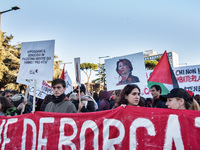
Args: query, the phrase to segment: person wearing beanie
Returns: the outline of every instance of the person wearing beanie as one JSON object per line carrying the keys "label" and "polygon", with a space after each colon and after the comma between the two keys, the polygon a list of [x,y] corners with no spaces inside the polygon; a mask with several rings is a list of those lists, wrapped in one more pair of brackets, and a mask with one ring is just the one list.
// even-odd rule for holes
{"label": "person wearing beanie", "polygon": [[51,102],[48,103],[45,109],[45,112],[49,112],[64,113],[75,113],[77,112],[75,106],[68,100],[64,100],[66,99],[66,95],[64,93],[66,89],[66,84],[64,80],[62,79],[56,79],[52,81],[53,93],[52,97]]}
{"label": "person wearing beanie", "polygon": [[94,97],[92,97],[88,95],[86,95],[86,89],[84,85],[82,84],[81,83],[80,89],[80,93],[81,103],[79,103],[79,87],[77,87],[75,91],[77,94],[77,95],[76,99],[71,102],[75,105],[75,106],[79,113],[80,112],[93,112],[97,110],[98,110],[98,106],[96,102],[93,98]]}

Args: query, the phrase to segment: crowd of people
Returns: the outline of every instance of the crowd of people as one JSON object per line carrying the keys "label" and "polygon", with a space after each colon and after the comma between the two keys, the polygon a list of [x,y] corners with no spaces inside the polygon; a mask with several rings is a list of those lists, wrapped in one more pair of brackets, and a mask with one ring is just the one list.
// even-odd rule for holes
{"label": "crowd of people", "polygon": [[[150,91],[151,89],[152,98],[144,98],[140,96],[140,88],[135,84],[127,84],[122,90],[108,91],[103,91],[91,93],[87,92],[85,86],[82,84],[74,89],[70,94],[65,95],[66,85],[65,81],[62,79],[55,79],[52,83],[53,95],[48,95],[43,99],[36,99],[36,111],[40,111],[62,113],[73,113],[102,111],[116,108],[120,106],[126,107],[126,105],[134,106],[139,107],[149,107],[171,109],[181,109],[196,110],[200,110],[199,103],[200,105],[200,96],[193,93],[193,92],[185,90],[181,88],[175,88],[170,91],[167,95],[161,95],[162,91],[161,87],[159,85],[155,85],[151,86]],[[28,99],[22,94],[16,91],[6,90],[0,93],[0,116],[13,116],[32,112],[32,107],[33,99],[30,95]]]}

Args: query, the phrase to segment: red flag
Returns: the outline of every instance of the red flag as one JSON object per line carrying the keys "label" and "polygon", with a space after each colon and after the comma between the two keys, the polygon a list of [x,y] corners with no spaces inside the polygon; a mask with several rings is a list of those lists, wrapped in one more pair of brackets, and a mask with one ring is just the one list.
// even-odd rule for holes
{"label": "red flag", "polygon": [[59,77],[64,80],[65,80],[65,64],[64,64],[61,76]]}

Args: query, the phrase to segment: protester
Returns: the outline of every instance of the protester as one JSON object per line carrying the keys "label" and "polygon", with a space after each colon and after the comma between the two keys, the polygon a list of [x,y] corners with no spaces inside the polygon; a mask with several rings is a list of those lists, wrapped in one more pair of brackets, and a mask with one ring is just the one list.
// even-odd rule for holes
{"label": "protester", "polygon": [[195,110],[199,110],[199,108],[198,103],[195,103],[192,96],[190,97],[189,93],[185,90],[181,88],[175,88],[171,90],[168,94],[164,96],[165,98],[166,96],[167,100],[166,104],[169,109],[184,109]]}
{"label": "protester", "polygon": [[100,102],[99,96],[97,92],[94,92],[93,95],[93,97],[96,102],[98,106],[98,110],[99,110],[99,106],[101,101]]}
{"label": "protester", "polygon": [[65,100],[66,96],[64,93],[66,89],[66,84],[64,80],[62,79],[56,79],[52,81],[53,93],[52,97],[52,101],[46,105],[45,112],[49,112],[66,113],[75,113],[77,112],[75,107],[69,100]]}
{"label": "protester", "polygon": [[15,94],[11,99],[11,104],[12,102],[13,106],[17,108],[17,111],[16,111],[18,115],[28,113],[30,112],[29,109],[31,106],[32,105],[28,103],[27,100],[25,102],[24,95],[22,94]]}
{"label": "protester", "polygon": [[99,99],[101,102],[102,98],[102,94],[103,90],[100,90],[99,95]]}
{"label": "protester", "polygon": [[15,95],[15,94],[19,94],[20,93],[16,90],[12,90],[12,94]]}
{"label": "protester", "polygon": [[40,111],[44,111],[48,103],[52,101],[52,95],[46,95],[40,107]]}
{"label": "protester", "polygon": [[198,94],[197,93],[194,97],[194,98],[198,103],[200,106],[200,95]]}
{"label": "protester", "polygon": [[194,98],[194,93],[192,91],[186,90],[186,93],[187,91],[189,95],[191,100],[189,100],[193,102],[193,105],[191,105],[191,110],[200,110],[199,104],[198,103]]}
{"label": "protester", "polygon": [[17,94],[13,96],[12,92],[10,91],[12,90],[5,90],[2,95],[6,95],[4,97],[6,98],[10,105],[10,107],[6,110],[5,115],[8,116],[13,116],[21,114],[21,111],[23,107],[23,100],[21,98],[23,97],[18,95],[20,94]]}
{"label": "protester", "polygon": [[132,73],[133,68],[131,62],[127,59],[120,59],[117,63],[116,72],[117,70],[117,72],[121,78],[121,79],[117,84],[117,86],[120,85],[131,83],[133,83],[140,82],[138,77],[137,76],[133,76]]}
{"label": "protester", "polygon": [[117,105],[118,107],[117,101],[119,97],[121,90],[115,90],[111,92],[110,106],[110,109],[112,109],[116,107]]}
{"label": "protester", "polygon": [[128,84],[128,86],[127,84],[121,92],[119,98],[119,105],[126,104],[124,105],[139,106],[144,106],[143,100],[142,102],[140,99],[140,89],[137,85],[133,84]]}
{"label": "protester", "polygon": [[78,111],[81,112],[93,112],[97,110],[98,110],[98,106],[96,102],[91,96],[87,95],[86,94],[86,89],[84,85],[82,84],[81,83],[80,89],[80,93],[81,103],[79,103],[79,88],[78,86],[76,90],[75,90],[77,93],[77,99],[72,101],[72,102],[75,106]]}
{"label": "protester", "polygon": [[5,116],[6,115],[6,111],[10,108],[12,107],[12,106],[9,101],[8,101],[6,97],[2,96],[0,96],[0,116]]}
{"label": "protester", "polygon": [[69,96],[69,100],[72,102],[77,99],[78,95],[77,97],[77,93],[73,92],[71,92],[71,94]]}
{"label": "protester", "polygon": [[151,88],[150,88],[153,99],[147,98],[149,99],[146,99],[145,103],[146,107],[150,107],[161,108],[167,108],[166,104],[165,106],[165,101],[166,99],[165,98],[161,96],[162,90],[160,86],[158,85],[152,85]]}
{"label": "protester", "polygon": [[12,91],[10,89],[6,89],[6,90],[2,92],[2,96],[5,96],[11,103],[11,99],[13,95]]}
{"label": "protester", "polygon": [[99,110],[101,111],[105,110],[109,110],[110,108],[110,99],[111,93],[107,91],[102,91],[101,96],[102,99],[99,106]]}

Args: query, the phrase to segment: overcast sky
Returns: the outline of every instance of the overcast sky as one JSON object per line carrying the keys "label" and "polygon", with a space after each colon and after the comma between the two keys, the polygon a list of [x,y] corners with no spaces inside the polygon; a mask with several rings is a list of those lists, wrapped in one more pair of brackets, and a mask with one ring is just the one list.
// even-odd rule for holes
{"label": "overcast sky", "polygon": [[[98,63],[100,58],[97,57],[108,56],[113,57],[127,55],[151,49],[163,54],[165,50],[176,52],[179,56],[179,64],[196,65],[200,64],[199,54],[200,48],[200,0],[58,0],[54,1],[44,0],[36,0],[32,1],[22,0],[0,0],[0,11],[6,10],[14,6],[18,6],[22,9],[6,13],[1,15],[1,29],[9,35],[12,34],[14,37],[12,44],[16,44],[17,42],[38,41],[55,39],[55,53],[62,62],[74,62],[74,57],[80,57],[81,63],[85,62]],[[65,66],[73,81],[74,81],[74,63]],[[83,81],[86,81],[83,73],[82,77]],[[104,59],[101,59],[101,63],[104,63]]]}

